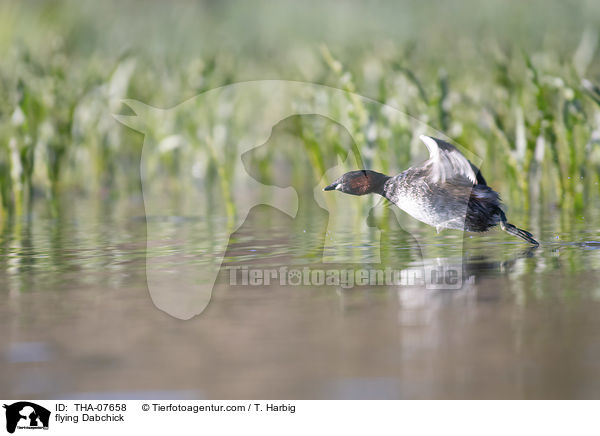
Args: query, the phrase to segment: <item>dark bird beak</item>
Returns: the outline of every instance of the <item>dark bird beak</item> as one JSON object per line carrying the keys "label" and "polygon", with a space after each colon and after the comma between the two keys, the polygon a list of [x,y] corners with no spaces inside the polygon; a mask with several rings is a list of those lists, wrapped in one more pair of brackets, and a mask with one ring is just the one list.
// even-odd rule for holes
{"label": "dark bird beak", "polygon": [[338,184],[339,183],[335,182],[329,185],[324,188],[323,187],[323,191],[328,191],[335,190]]}

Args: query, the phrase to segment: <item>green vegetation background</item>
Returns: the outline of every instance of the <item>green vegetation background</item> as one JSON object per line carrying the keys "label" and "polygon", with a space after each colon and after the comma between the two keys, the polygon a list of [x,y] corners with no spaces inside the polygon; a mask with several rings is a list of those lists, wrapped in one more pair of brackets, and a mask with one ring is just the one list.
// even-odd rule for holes
{"label": "green vegetation background", "polygon": [[[261,79],[283,79],[307,81],[349,90],[392,105],[445,133],[483,159],[482,170],[513,208],[526,211],[536,205],[571,216],[597,204],[600,176],[600,64],[599,57],[600,1],[470,1],[454,2],[408,1],[402,2],[197,2],[93,1],[1,2],[0,12],[0,222],[25,215],[36,202],[50,215],[57,215],[64,206],[64,193],[115,202],[139,191],[139,162],[143,136],[117,123],[110,114],[127,112],[120,99],[136,99],[156,107],[171,107],[206,90],[234,82]],[[373,150],[395,150],[404,157],[401,133],[376,137]],[[357,116],[356,131],[366,133],[369,121]]]}

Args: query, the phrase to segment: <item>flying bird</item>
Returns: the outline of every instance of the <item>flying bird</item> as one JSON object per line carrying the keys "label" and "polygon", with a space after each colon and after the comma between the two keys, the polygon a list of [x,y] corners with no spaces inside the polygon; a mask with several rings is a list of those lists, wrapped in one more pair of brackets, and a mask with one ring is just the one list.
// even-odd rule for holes
{"label": "flying bird", "polygon": [[418,138],[428,147],[430,158],[420,166],[411,167],[394,177],[368,170],[361,170],[348,172],[326,187],[324,191],[334,190],[353,195],[379,194],[416,219],[434,227],[439,232],[443,229],[454,229],[472,232],[483,232],[497,225],[503,230],[526,241],[535,246],[539,245],[532,234],[509,223],[503,210],[499,194],[489,187],[479,169],[468,160],[456,147],[440,139],[422,135]]}

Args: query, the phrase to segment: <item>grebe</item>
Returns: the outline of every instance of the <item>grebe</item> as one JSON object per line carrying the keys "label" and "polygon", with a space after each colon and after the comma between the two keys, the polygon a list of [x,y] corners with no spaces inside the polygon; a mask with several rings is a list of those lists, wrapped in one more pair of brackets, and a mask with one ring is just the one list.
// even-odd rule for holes
{"label": "grebe", "polygon": [[435,227],[438,232],[444,229],[454,229],[473,232],[483,232],[499,224],[502,229],[510,234],[521,238],[535,246],[539,245],[532,234],[509,223],[503,211],[499,194],[489,187],[478,168],[474,165],[452,145],[439,139],[421,135],[420,139],[428,148],[431,157],[421,166],[412,167],[393,177],[370,170],[349,171],[327,187],[323,191],[337,190],[352,195],[379,194],[418,220]]}

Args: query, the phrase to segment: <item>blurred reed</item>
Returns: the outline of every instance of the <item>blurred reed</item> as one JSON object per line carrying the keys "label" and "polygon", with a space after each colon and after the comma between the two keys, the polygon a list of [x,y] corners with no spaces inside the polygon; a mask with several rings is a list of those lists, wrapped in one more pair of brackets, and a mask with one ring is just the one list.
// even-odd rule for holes
{"label": "blurred reed", "polygon": [[[525,211],[536,206],[557,206],[567,214],[582,212],[598,198],[600,170],[600,83],[594,61],[598,38],[595,31],[585,30],[575,51],[559,56],[547,49],[533,52],[519,50],[517,41],[508,46],[484,39],[477,53],[486,53],[477,65],[448,64],[435,50],[425,55],[414,48],[414,41],[395,43],[385,40],[358,44],[352,49],[335,49],[325,44],[295,48],[297,54],[308,59],[301,72],[303,79],[368,96],[403,111],[450,136],[483,160],[482,171],[510,204]],[[139,159],[142,142],[140,135],[116,123],[111,114],[130,110],[121,104],[121,98],[133,98],[152,104],[158,102],[172,104],[212,88],[248,78],[240,73],[242,60],[227,51],[208,52],[203,55],[174,57],[177,68],[167,71],[147,53],[94,51],[94,40],[81,29],[67,38],[61,36],[59,15],[67,5],[59,3],[49,8],[47,36],[33,41],[9,42],[0,71],[0,221],[27,215],[35,198],[46,203],[49,213],[58,215],[63,192],[80,193],[109,202],[139,189]],[[417,145],[410,125],[399,124],[348,94],[354,137],[367,165],[385,172],[411,164]],[[214,137],[198,139],[197,149],[212,156],[207,172],[213,172],[226,201],[233,188],[235,145],[229,144],[224,161],[216,158]],[[298,132],[308,146],[311,161],[318,167],[325,153],[314,134],[305,129]],[[162,153],[155,158],[168,162],[176,174],[178,154]],[[195,118],[174,120],[184,130],[195,132]],[[232,201],[227,201],[227,215],[235,214]],[[290,67],[289,77],[297,77],[297,70]],[[148,133],[160,139],[162,131]],[[245,62],[244,69],[256,67]]]}

